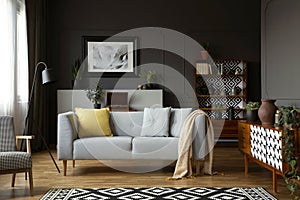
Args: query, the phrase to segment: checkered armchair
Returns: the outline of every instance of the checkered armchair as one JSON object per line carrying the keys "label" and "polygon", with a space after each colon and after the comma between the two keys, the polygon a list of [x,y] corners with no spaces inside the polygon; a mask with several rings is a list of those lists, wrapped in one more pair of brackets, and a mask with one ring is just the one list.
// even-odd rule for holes
{"label": "checkered armchair", "polygon": [[[30,149],[30,139],[32,139],[32,136],[15,136],[14,129],[13,121],[13,117],[9,116],[0,116],[0,174],[13,174],[12,181],[12,187],[14,187],[16,173],[25,172],[25,179],[27,179],[27,172],[29,176],[30,194],[33,195],[33,189],[32,166],[32,161]],[[20,139],[25,139],[27,147],[27,152],[23,152],[17,151],[18,141]]]}

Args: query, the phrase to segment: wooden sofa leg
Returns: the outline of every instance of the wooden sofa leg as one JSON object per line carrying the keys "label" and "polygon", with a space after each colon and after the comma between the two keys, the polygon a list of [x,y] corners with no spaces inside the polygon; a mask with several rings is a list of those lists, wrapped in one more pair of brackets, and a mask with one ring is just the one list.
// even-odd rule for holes
{"label": "wooden sofa leg", "polygon": [[15,183],[15,181],[16,173],[13,173],[12,178],[11,187],[14,187]]}
{"label": "wooden sofa leg", "polygon": [[63,160],[63,175],[66,176],[67,166],[67,160]]}
{"label": "wooden sofa leg", "polygon": [[30,195],[33,196],[34,195],[33,188],[33,179],[32,170],[31,168],[28,172],[29,179],[30,191]]}
{"label": "wooden sofa leg", "polygon": [[200,169],[201,161],[200,160],[196,160],[196,175],[199,175],[200,173]]}
{"label": "wooden sofa leg", "polygon": [[75,160],[73,160],[73,168],[75,168]]}

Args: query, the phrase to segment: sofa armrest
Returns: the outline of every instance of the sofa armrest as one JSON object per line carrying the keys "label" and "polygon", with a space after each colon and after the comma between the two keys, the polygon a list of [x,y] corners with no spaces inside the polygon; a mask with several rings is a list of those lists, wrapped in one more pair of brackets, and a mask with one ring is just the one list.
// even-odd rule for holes
{"label": "sofa armrest", "polygon": [[206,129],[206,118],[204,114],[199,114],[195,119],[193,133],[193,154],[193,158],[196,160],[204,160],[205,156],[208,154],[207,149]]}
{"label": "sofa armrest", "polygon": [[58,135],[57,154],[59,160],[72,160],[73,158],[73,142],[77,137],[77,132],[75,123],[77,123],[76,120],[74,112],[68,112],[64,113],[58,114],[58,121],[57,125],[58,131],[57,130]]}

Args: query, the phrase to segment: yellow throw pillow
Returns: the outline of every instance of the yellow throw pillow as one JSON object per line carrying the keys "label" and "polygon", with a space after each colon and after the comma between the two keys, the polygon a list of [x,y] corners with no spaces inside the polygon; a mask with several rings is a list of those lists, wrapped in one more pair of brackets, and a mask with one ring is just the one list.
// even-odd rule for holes
{"label": "yellow throw pillow", "polygon": [[112,134],[109,123],[109,119],[110,115],[109,110],[108,108],[98,109],[91,109],[75,108],[75,112],[78,118],[79,125],[79,129],[78,134],[79,138],[90,137],[108,136],[112,136]]}

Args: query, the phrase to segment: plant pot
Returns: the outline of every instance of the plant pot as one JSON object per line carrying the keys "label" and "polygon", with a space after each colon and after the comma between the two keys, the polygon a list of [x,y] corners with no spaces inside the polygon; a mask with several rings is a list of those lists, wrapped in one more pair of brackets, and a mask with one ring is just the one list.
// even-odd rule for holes
{"label": "plant pot", "polygon": [[246,110],[246,114],[247,122],[253,123],[258,121],[258,110]]}
{"label": "plant pot", "polygon": [[100,109],[101,108],[101,104],[97,103],[94,104],[94,109]]}
{"label": "plant pot", "polygon": [[234,120],[235,118],[234,113],[234,109],[232,106],[228,108],[228,119],[230,120]]}
{"label": "plant pot", "polygon": [[262,103],[258,111],[258,115],[260,120],[262,124],[262,125],[269,126],[273,126],[274,124],[274,118],[277,108],[274,103],[275,103],[276,100],[266,99],[261,99]]}
{"label": "plant pot", "polygon": [[148,84],[144,84],[142,87],[142,89],[153,89],[154,88],[154,84],[152,83],[146,83]]}

